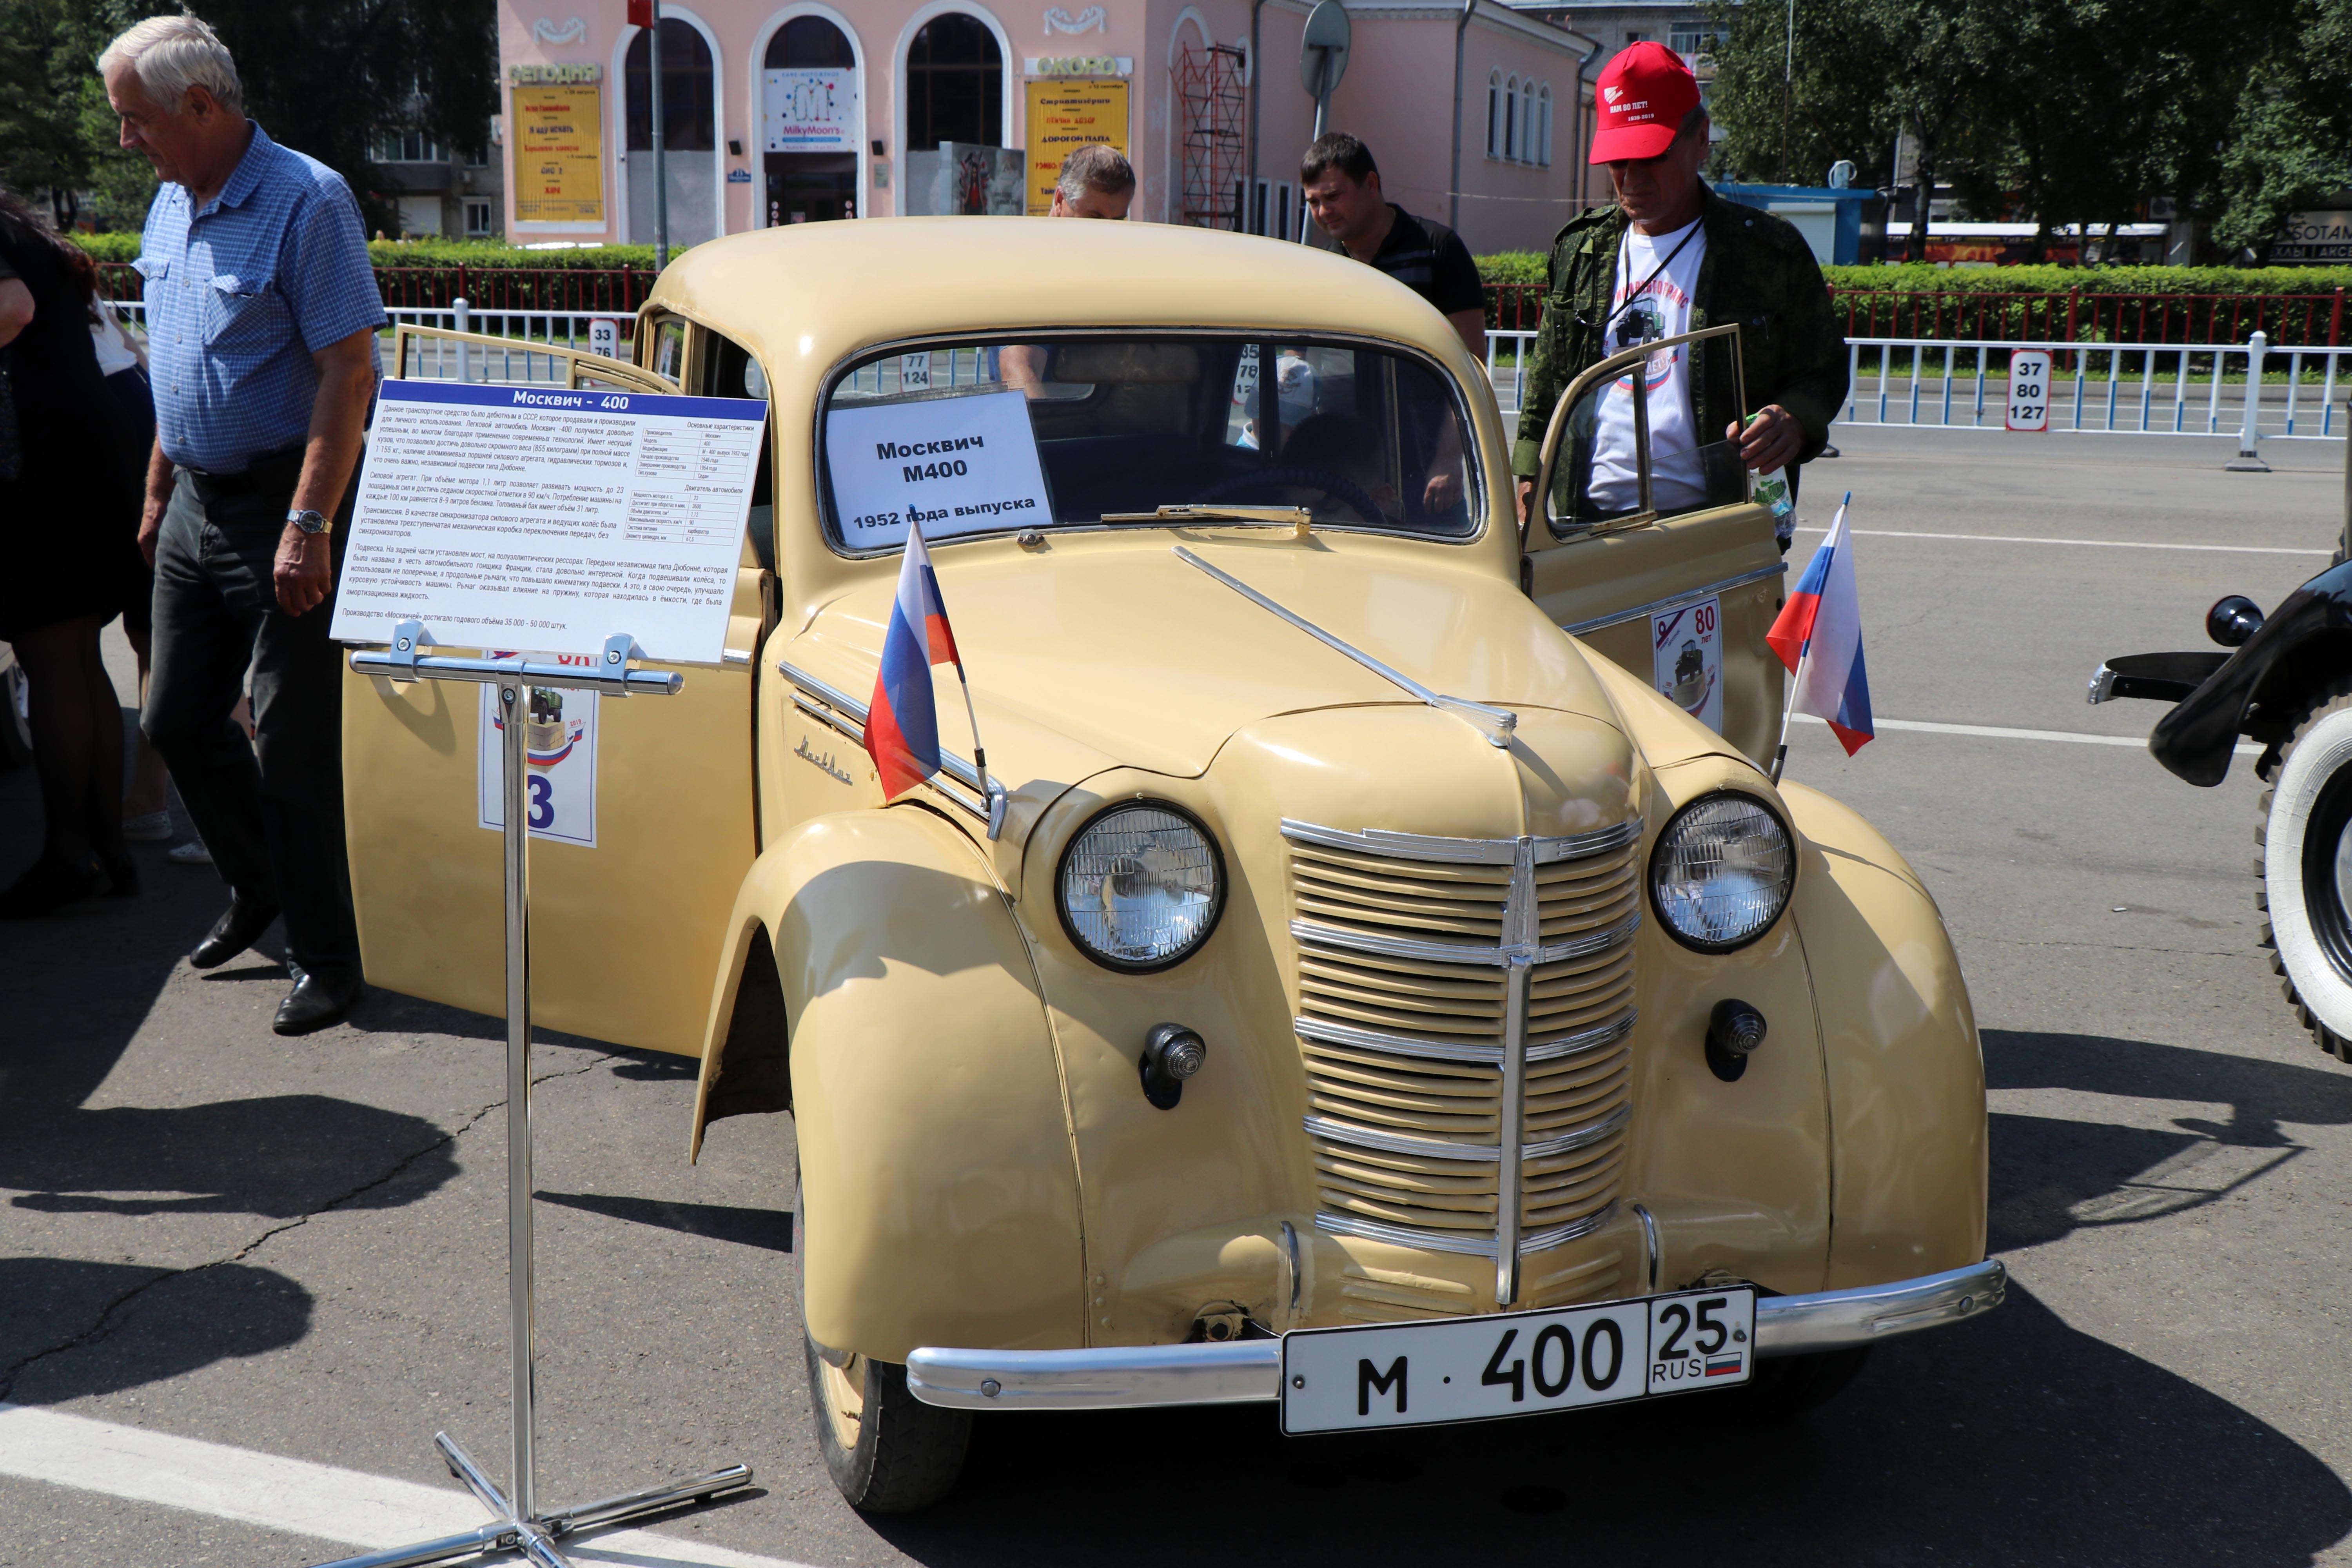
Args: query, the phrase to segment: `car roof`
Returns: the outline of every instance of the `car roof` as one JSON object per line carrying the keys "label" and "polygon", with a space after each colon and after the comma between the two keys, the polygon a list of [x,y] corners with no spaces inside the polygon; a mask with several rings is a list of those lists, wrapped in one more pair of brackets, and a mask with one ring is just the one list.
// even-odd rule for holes
{"label": "car roof", "polygon": [[782,226],[699,244],[673,261],[652,290],[648,307],[674,310],[724,334],[759,356],[777,391],[872,344],[940,333],[1084,326],[1233,329],[1363,335],[1416,346],[1449,362],[1467,357],[1444,318],[1408,288],[1344,256],[1276,239],[1164,224],[1013,217],[954,216],[866,219]]}

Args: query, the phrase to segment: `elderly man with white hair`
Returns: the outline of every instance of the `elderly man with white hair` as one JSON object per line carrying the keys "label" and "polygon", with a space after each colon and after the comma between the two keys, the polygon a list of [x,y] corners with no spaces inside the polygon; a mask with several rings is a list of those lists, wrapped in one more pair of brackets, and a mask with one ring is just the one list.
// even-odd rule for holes
{"label": "elderly man with white hair", "polygon": [[[274,1017],[278,1034],[305,1034],[344,1017],[363,989],[344,843],[340,742],[341,656],[329,637],[339,542],[378,372],[374,335],[386,321],[367,254],[359,210],[342,178],[315,160],[278,145],[243,113],[241,83],[228,49],[202,20],[179,14],[146,19],[114,39],[98,61],[124,147],[144,153],[163,184],[146,221],[142,258],[157,437],[150,462],[140,542],[155,566],[152,674],[142,726],[165,761],[232,896],[230,907],[190,956],[193,966],[209,969],[245,951],[282,911],[294,985]],[[249,678],[256,732],[251,744],[230,717]]]}

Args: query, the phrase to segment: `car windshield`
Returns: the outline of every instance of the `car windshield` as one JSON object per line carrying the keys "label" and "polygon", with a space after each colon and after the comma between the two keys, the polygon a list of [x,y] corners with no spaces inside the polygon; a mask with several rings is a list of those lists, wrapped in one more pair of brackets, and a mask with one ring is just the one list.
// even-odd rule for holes
{"label": "car windshield", "polygon": [[1007,531],[1197,521],[1327,527],[1465,540],[1477,532],[1482,510],[1471,436],[1452,382],[1430,363],[1402,352],[1301,339],[1157,335],[1036,336],[1031,341],[969,342],[873,356],[837,378],[827,395],[822,437],[829,522],[835,542],[854,552],[897,548],[916,522],[928,541]]}

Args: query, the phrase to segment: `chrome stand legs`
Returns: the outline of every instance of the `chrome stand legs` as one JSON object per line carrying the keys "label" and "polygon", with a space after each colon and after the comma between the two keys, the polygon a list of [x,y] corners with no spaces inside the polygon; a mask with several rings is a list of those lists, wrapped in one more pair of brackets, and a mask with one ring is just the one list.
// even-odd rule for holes
{"label": "chrome stand legs", "polygon": [[352,663],[362,673],[494,684],[501,720],[509,1163],[508,1204],[511,1349],[512,1470],[510,1492],[501,1492],[447,1434],[436,1434],[435,1444],[450,1470],[493,1515],[493,1522],[440,1540],[342,1559],[324,1568],[415,1568],[498,1552],[516,1552],[539,1568],[571,1568],[554,1543],[569,1534],[677,1508],[749,1485],[752,1472],[740,1465],[551,1512],[540,1511],[535,1492],[535,1344],[532,1146],[530,1065],[528,724],[533,684],[593,689],[614,696],[669,694],[678,689],[679,677],[627,669],[630,638],[608,640],[604,668],[593,675],[558,666],[534,666],[519,660],[422,657],[423,627],[405,622],[390,654],[356,653]]}

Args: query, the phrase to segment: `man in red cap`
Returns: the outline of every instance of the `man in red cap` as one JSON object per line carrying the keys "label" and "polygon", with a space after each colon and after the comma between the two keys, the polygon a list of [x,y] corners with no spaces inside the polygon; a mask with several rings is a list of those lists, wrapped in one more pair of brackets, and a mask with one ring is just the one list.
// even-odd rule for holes
{"label": "man in red cap", "polygon": [[[1657,42],[1639,42],[1616,56],[1596,82],[1596,127],[1589,161],[1607,166],[1617,202],[1577,216],[1558,234],[1549,260],[1547,295],[1528,369],[1513,460],[1523,512],[1528,505],[1544,436],[1560,393],[1591,365],[1638,344],[1732,321],[1739,325],[1747,395],[1734,383],[1728,353],[1691,353],[1694,344],[1656,352],[1643,364],[1654,509],[1663,513],[1725,503],[1730,452],[1749,470],[1787,470],[1822,452],[1831,420],[1847,391],[1847,354],[1819,268],[1805,239],[1787,222],[1716,196],[1701,180],[1710,129],[1696,81],[1679,56]],[[1560,463],[1581,490],[1553,510],[1602,517],[1633,511],[1640,503],[1631,373],[1601,393],[1581,461]],[[1738,418],[1743,407],[1755,416],[1743,430]]]}

